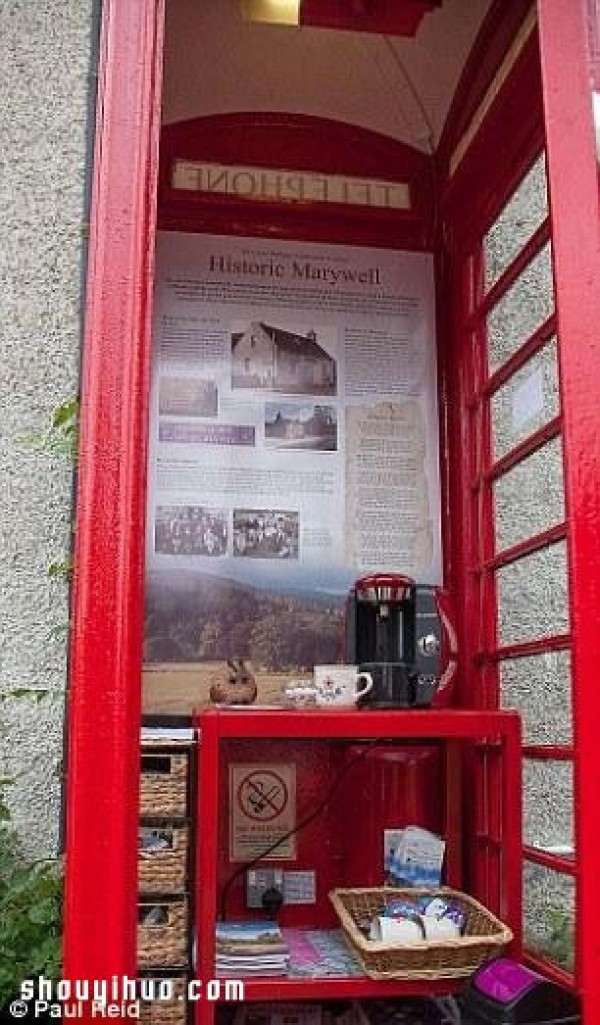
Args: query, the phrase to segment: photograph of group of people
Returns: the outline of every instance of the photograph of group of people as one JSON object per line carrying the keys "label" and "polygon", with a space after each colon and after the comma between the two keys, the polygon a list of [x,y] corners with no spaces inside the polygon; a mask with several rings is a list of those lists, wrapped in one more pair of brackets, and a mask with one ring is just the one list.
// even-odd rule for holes
{"label": "photograph of group of people", "polygon": [[254,558],[275,558],[298,559],[299,551],[299,516],[297,511],[267,510],[234,510],[233,523],[234,556]]}
{"label": "photograph of group of people", "polygon": [[199,506],[159,506],[156,512],[155,525],[155,549],[157,553],[173,555],[196,555],[214,557],[223,556],[227,553],[228,535],[228,517],[226,511],[209,509]]}
{"label": "photograph of group of people", "polygon": [[[202,556],[217,557],[231,554],[235,557],[290,559],[299,559],[299,516],[297,511],[267,510],[216,510],[198,506],[159,506],[156,511],[155,522],[155,551],[160,554],[182,556]],[[228,542],[231,532],[229,520],[232,516],[232,530],[233,542],[232,551],[228,553]]]}

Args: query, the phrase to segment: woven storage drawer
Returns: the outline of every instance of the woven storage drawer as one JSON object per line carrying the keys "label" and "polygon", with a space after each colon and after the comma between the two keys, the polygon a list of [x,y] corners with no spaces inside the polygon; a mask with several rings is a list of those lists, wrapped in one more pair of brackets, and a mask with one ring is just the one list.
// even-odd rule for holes
{"label": "woven storage drawer", "polygon": [[175,901],[141,900],[138,905],[138,927],[137,932],[138,954],[138,966],[142,968],[163,967],[188,967],[188,916],[187,901],[183,898]]}
{"label": "woven storage drawer", "polygon": [[188,765],[188,751],[174,752],[142,749],[141,761],[140,815],[147,816],[185,815],[187,811]]}
{"label": "woven storage drawer", "polygon": [[[421,979],[458,978],[470,976],[485,959],[500,952],[513,938],[511,930],[474,899],[458,891],[447,889],[436,890],[416,889],[377,888],[373,889],[336,889],[329,894],[348,943],[369,977],[375,979]],[[461,907],[467,915],[466,934],[456,939],[441,941],[424,941],[404,945],[368,940],[359,926],[365,927],[393,899],[412,899],[427,896],[440,896]]]}
{"label": "woven storage drawer", "polygon": [[174,977],[167,980],[172,990],[172,999],[164,1000],[140,1001],[140,1010],[139,1021],[145,1025],[185,1025],[187,1018],[187,987],[188,981],[187,977]]}
{"label": "woven storage drawer", "polygon": [[166,823],[159,825],[144,825],[139,827],[138,866],[138,878],[139,888],[142,893],[159,893],[180,892],[186,889],[189,829],[186,824]]}

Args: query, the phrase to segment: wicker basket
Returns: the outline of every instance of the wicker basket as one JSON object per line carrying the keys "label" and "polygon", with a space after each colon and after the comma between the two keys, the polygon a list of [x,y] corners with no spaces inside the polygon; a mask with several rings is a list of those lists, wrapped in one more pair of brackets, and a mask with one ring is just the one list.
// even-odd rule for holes
{"label": "wicker basket", "polygon": [[140,812],[142,816],[183,816],[187,813],[188,752],[172,752],[143,749],[141,757]]}
{"label": "wicker basket", "polygon": [[[162,893],[181,892],[186,889],[187,873],[188,843],[189,828],[186,824],[167,823],[163,825],[143,826],[139,827],[138,876],[139,888],[142,893]],[[143,838],[149,834],[166,840],[170,846],[163,850],[143,850]]]}
{"label": "wicker basket", "polygon": [[138,955],[138,966],[142,968],[165,967],[188,967],[188,922],[187,903],[185,899],[174,901],[140,901],[138,907],[138,926],[137,933]]}
{"label": "wicker basket", "polygon": [[[419,979],[456,978],[470,976],[485,959],[500,952],[513,938],[511,930],[489,912],[485,907],[469,896],[451,889],[442,890],[379,888],[375,889],[339,889],[332,891],[329,895],[342,926],[346,940],[368,976],[374,979]],[[425,941],[404,945],[368,940],[359,928],[381,912],[391,899],[411,899],[440,895],[463,909],[467,916],[466,934],[456,939],[440,941]]]}
{"label": "wicker basket", "polygon": [[140,1009],[139,1020],[142,1025],[185,1025],[187,1017],[187,1002],[186,998],[187,988],[187,977],[169,978],[172,989],[173,998],[168,1000],[140,1001]]}

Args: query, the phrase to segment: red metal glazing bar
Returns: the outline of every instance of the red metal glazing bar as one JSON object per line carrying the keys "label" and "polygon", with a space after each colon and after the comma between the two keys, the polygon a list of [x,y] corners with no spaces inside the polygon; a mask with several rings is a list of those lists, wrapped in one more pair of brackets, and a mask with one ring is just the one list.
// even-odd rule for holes
{"label": "red metal glazing bar", "polygon": [[460,660],[459,685],[459,699],[462,705],[472,705],[476,688],[473,681],[474,669],[469,654],[469,636],[468,625],[476,621],[477,607],[474,588],[466,569],[477,534],[474,517],[474,505],[468,491],[468,483],[473,473],[472,419],[475,413],[469,406],[469,397],[475,389],[472,379],[472,337],[463,327],[471,305],[472,281],[471,257],[466,257],[451,265],[450,288],[448,299],[452,312],[452,349],[449,362],[452,375],[452,394],[457,398],[451,403],[452,501],[450,523],[461,523],[461,530],[451,529],[450,535],[454,556],[454,585],[456,594]]}
{"label": "red metal glazing bar", "polygon": [[[488,376],[488,357],[487,334],[484,321],[480,316],[473,335],[472,364],[472,386],[476,403],[472,411],[471,422],[473,428],[471,457],[473,475],[480,481],[480,488],[470,496],[474,509],[474,519],[476,530],[474,554],[478,562],[483,562],[492,557],[495,543],[494,526],[494,498],[492,490],[484,485],[483,473],[491,458],[491,413],[489,404],[482,396],[484,384]],[[496,599],[496,581],[491,577],[477,579],[469,578],[477,594],[476,650],[496,647],[497,642]],[[471,695],[473,703],[480,707],[493,708],[498,706],[498,677],[496,665],[480,666],[478,685]],[[484,271],[483,250],[480,244],[472,257],[472,288],[471,305],[476,307],[484,291]]]}
{"label": "red metal glazing bar", "polygon": [[482,295],[477,308],[478,313],[485,316],[510,288],[550,238],[550,223],[548,217],[536,230],[530,238],[519,251],[517,255],[486,294]]}
{"label": "red metal glazing bar", "polygon": [[[492,391],[499,387],[507,379],[525,362],[551,337],[553,331],[548,329],[555,324],[555,314],[553,311],[518,348],[487,380],[494,383]],[[471,331],[476,329],[479,323],[486,325],[486,319],[490,311],[502,296],[506,289],[498,287],[505,278],[501,278],[488,295],[484,296],[482,287],[477,305],[471,311],[465,322],[465,328]],[[523,249],[516,258],[516,264],[519,268],[519,273],[526,267],[530,260],[529,253],[526,259],[522,259]],[[509,285],[518,279],[518,273],[511,274]],[[490,384],[486,382],[486,391],[490,388]],[[493,295],[493,302],[489,300]]]}
{"label": "red metal glazing bar", "polygon": [[505,897],[508,920],[515,934],[514,947],[515,957],[520,955],[522,942],[523,892],[522,867],[522,799],[521,724],[519,719],[516,728],[507,732],[504,739],[503,763],[503,806],[502,827],[504,842],[503,858]]}
{"label": "red metal glazing bar", "polygon": [[504,475],[514,467],[536,451],[553,438],[560,434],[562,425],[562,416],[557,416],[527,438],[494,464],[486,473],[486,477],[490,482]]}
{"label": "red metal glazing bar", "polygon": [[[480,395],[478,454],[478,469],[481,475],[481,487],[478,504],[479,512],[480,559],[484,564],[494,556],[496,543],[495,532],[495,499],[493,488],[486,483],[485,472],[491,461],[493,448],[492,441],[491,404],[483,396],[483,385],[489,374],[487,332],[483,319],[479,327],[480,353],[477,375],[477,389]],[[498,582],[493,574],[481,576],[479,582],[481,607],[480,612],[480,649],[487,650],[495,648],[499,642],[497,609],[498,603]],[[480,702],[484,707],[497,708],[499,704],[499,678],[497,666],[493,663],[488,662],[480,666],[481,697]],[[478,277],[478,296],[483,292],[483,249],[479,247],[478,259],[480,271]]]}
{"label": "red metal glazing bar", "polygon": [[575,755],[573,747],[565,745],[550,745],[546,746],[538,745],[527,745],[523,747],[523,757],[535,760],[572,761]]}
{"label": "red metal glazing bar", "polygon": [[[480,389],[481,395],[489,399],[539,352],[540,352],[556,333],[556,317],[553,313],[549,318],[534,331],[505,363],[486,378]],[[471,395],[466,404],[471,405],[478,401],[479,396]],[[480,322],[479,315],[473,319],[473,331]],[[483,322],[483,330],[485,330],[485,322]]]}
{"label": "red metal glazing bar", "polygon": [[524,845],[523,850],[523,856],[526,861],[530,861],[553,871],[573,877],[577,875],[577,869],[576,862],[572,859],[545,851],[541,848],[532,847],[528,845]]}
{"label": "red metal glazing bar", "polygon": [[499,660],[529,656],[551,651],[564,650],[571,647],[571,634],[561,634],[502,646],[493,651],[479,653],[478,658],[482,660],[489,659],[497,661]]}
{"label": "red metal glazing bar", "polygon": [[153,239],[160,116],[160,56],[162,41],[162,4],[153,0],[138,3],[104,0],[103,13],[83,365],[68,729],[69,734],[66,811],[66,874],[64,920],[64,977],[93,980],[136,973],[137,853],[143,555],[151,293],[153,276]]}
{"label": "red metal glazing bar", "polygon": [[485,564],[483,568],[485,572],[492,571],[512,563],[525,556],[545,548],[554,543],[563,539],[566,535],[566,524],[562,523],[523,541],[503,551]]}
{"label": "red metal glazing bar", "polygon": [[[504,772],[506,768],[505,758],[506,754],[505,744],[488,750],[487,765],[488,805],[488,813],[487,832],[490,838],[505,841],[504,818]],[[500,866],[499,859],[496,854],[496,848],[490,845],[490,851],[494,850],[494,856],[492,860],[496,877]],[[494,889],[499,892],[500,888],[496,880]]]}
{"label": "red metal glazing bar", "polygon": [[494,837],[482,832],[475,832],[472,838],[474,842],[484,847],[488,847],[500,850],[503,848],[504,842],[502,838]]}
{"label": "red metal glazing bar", "polygon": [[444,808],[446,846],[446,869],[448,885],[461,890],[463,886],[463,841],[464,827],[462,811],[463,799],[462,758],[461,744],[449,740],[445,746],[445,776],[446,784]]}
{"label": "red metal glazing bar", "polygon": [[451,504],[454,482],[453,448],[451,443],[452,391],[451,381],[453,372],[451,344],[452,326],[452,314],[450,296],[449,268],[445,251],[437,238],[436,242],[435,267],[436,288],[439,297],[436,314],[438,395],[439,434],[440,454],[439,458],[443,568],[443,582],[445,587],[456,596],[455,568],[457,556],[452,540],[451,521]]}
{"label": "red metal glazing bar", "polygon": [[600,747],[598,743],[598,703],[596,682],[600,660],[600,631],[596,625],[600,601],[600,489],[597,482],[600,457],[599,403],[600,387],[600,252],[598,174],[591,101],[586,0],[558,3],[554,0],[537,0],[546,130],[556,290],[567,509],[572,652],[575,766],[574,805],[578,875],[576,891],[575,926],[577,942],[576,981],[582,992],[584,1024],[593,1025],[600,1021],[600,944],[598,940],[597,911],[600,904],[600,847],[597,830],[600,819]]}
{"label": "red metal glazing bar", "polygon": [[[466,802],[465,812],[468,817],[469,827],[468,837],[489,837],[489,789],[487,777],[487,751],[474,745],[467,767],[473,783],[471,800]],[[469,872],[474,894],[484,898],[488,891],[488,870],[489,860],[483,844],[472,842],[467,849]]]}
{"label": "red metal glazing bar", "polygon": [[484,388],[484,392],[489,398],[497,391],[521,369],[531,358],[537,354],[554,335],[556,331],[556,317],[554,313],[536,329],[536,330],[488,379]]}
{"label": "red metal glazing bar", "polygon": [[535,954],[529,950],[525,950],[523,957],[523,961],[527,966],[548,978],[559,985],[571,990],[574,990],[574,978],[572,973],[567,972],[551,961],[546,959],[540,955]]}

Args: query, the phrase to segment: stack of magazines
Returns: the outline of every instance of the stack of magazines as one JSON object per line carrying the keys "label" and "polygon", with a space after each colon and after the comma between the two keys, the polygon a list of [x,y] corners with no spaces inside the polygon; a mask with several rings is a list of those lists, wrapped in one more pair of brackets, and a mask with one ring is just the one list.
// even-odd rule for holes
{"label": "stack of magazines", "polygon": [[275,921],[253,921],[218,922],[216,926],[216,972],[218,976],[236,977],[243,976],[281,976],[287,974],[289,966],[289,951],[279,927]]}

